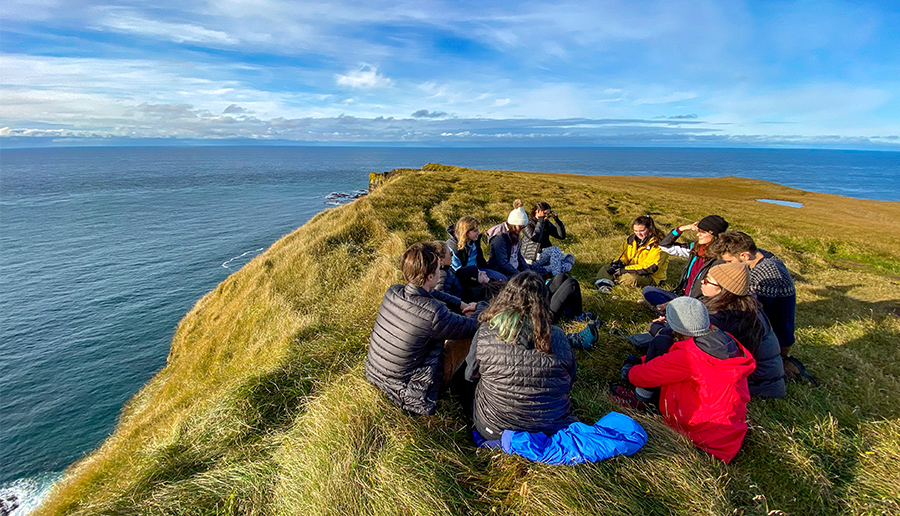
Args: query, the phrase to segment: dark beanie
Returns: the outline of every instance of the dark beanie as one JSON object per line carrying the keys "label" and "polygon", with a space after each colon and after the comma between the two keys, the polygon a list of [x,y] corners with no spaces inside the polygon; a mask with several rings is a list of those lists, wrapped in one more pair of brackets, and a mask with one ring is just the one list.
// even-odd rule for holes
{"label": "dark beanie", "polygon": [[729,225],[729,224],[725,219],[718,215],[709,215],[700,220],[697,227],[702,230],[712,233],[715,237],[721,233],[726,231]]}

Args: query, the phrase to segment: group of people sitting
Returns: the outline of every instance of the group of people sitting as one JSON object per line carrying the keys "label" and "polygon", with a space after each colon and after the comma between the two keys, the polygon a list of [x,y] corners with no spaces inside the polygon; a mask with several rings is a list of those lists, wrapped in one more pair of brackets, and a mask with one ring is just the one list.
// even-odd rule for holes
{"label": "group of people sitting", "polygon": [[[379,309],[368,350],[365,376],[399,407],[414,414],[433,415],[439,396],[447,392],[458,399],[472,423],[475,440],[481,446],[497,445],[504,430],[552,434],[577,421],[568,398],[576,377],[575,348],[589,349],[597,339],[598,321],[583,311],[579,282],[567,275],[575,261],[549,239],[566,239],[566,228],[548,204],[540,201],[528,214],[517,199],[505,222],[487,229],[490,260],[484,258],[479,220],[465,216],[448,228],[448,241],[415,243],[402,255],[400,266],[405,284],[390,286]],[[758,248],[747,234],[728,230],[728,222],[714,214],[663,235],[650,216],[637,217],[617,259],[598,274],[596,286],[607,293],[615,284],[643,288],[644,303],[659,315],[643,333],[629,337],[637,352],[627,357],[620,373],[625,385],[613,385],[611,394],[618,403],[634,408],[658,410],[666,423],[691,439],[697,447],[728,463],[737,454],[747,430],[746,409],[751,396],[775,398],[785,396],[785,364],[798,363],[788,355],[794,340],[795,290],[790,274],[779,258]],[[669,255],[689,260],[674,290],[664,289]],[[563,318],[587,322],[583,332],[567,334],[555,324]],[[696,231],[697,241],[686,244],[677,242],[686,231]]]}

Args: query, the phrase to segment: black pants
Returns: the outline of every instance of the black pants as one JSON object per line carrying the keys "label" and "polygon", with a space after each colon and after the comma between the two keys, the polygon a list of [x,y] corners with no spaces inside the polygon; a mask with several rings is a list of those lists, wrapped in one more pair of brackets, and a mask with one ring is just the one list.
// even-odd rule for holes
{"label": "black pants", "polygon": [[581,290],[578,282],[564,273],[556,274],[548,286],[551,295],[550,302],[550,309],[554,316],[554,323],[563,318],[573,318],[581,315],[583,311]]}

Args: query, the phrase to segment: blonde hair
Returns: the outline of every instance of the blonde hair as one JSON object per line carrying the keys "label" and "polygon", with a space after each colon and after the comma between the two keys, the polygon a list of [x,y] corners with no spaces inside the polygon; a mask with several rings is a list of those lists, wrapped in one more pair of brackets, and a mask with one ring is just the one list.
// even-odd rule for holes
{"label": "blonde hair", "polygon": [[466,236],[468,232],[474,229],[479,229],[480,223],[476,218],[469,216],[462,216],[455,225],[455,235],[457,239],[457,250],[461,250],[467,245],[467,238]]}

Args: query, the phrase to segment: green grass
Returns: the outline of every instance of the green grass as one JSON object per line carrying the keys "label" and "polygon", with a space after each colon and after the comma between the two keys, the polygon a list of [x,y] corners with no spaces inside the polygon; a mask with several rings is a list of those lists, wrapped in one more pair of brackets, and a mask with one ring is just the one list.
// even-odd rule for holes
{"label": "green grass", "polygon": [[[900,258],[900,204],[848,199],[739,178],[696,179],[646,178],[589,177],[472,170],[430,163],[423,171],[399,174],[373,193],[346,206],[328,210],[284,238],[201,299],[178,326],[166,366],[125,406],[115,432],[100,448],[73,466],[36,514],[252,514],[256,515],[483,514],[548,515],[577,514],[827,514],[900,514],[900,345]],[[632,413],[646,428],[650,441],[636,456],[574,467],[550,467],[473,446],[459,406],[443,399],[434,417],[416,417],[402,413],[364,379],[362,364],[377,308],[387,286],[399,280],[398,257],[411,242],[446,238],[444,228],[465,213],[481,218],[484,228],[503,220],[517,197],[528,203],[546,199],[560,214],[570,235],[561,245],[578,258],[572,274],[582,281],[585,307],[608,322],[594,351],[576,351],[580,371],[572,397],[577,416],[590,424],[617,407],[605,395],[631,345],[621,336],[641,330],[653,316],[636,305],[640,292],[617,286],[610,297],[591,292],[589,279],[614,259],[633,217],[650,212],[665,229],[717,212],[785,260],[797,280],[798,296],[796,355],[821,379],[821,386],[791,385],[786,399],[750,402],[750,430],[740,454],[727,466],[705,454],[653,417]],[[801,209],[758,203],[756,198],[777,198],[805,203]],[[684,261],[670,260],[669,278],[677,278]]]}

